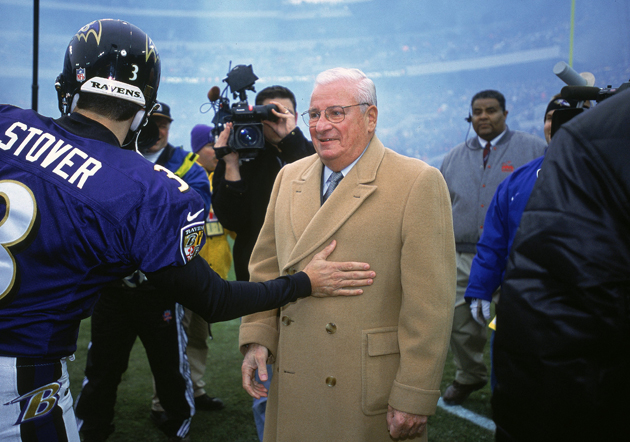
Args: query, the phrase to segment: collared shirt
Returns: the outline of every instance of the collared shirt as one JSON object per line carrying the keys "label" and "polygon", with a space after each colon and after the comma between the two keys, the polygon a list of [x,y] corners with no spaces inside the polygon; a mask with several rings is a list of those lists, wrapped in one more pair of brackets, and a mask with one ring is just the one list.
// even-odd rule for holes
{"label": "collared shirt", "polygon": [[[321,190],[321,195],[323,196],[328,188],[330,183],[330,178],[333,173],[331,169],[324,165]],[[367,149],[369,142],[363,151],[360,156],[356,159],[349,165],[345,168],[340,171],[344,177],[346,176],[363,155]]]}
{"label": "collared shirt", "polygon": [[[504,136],[507,131],[507,127],[505,128],[503,132],[496,137],[490,141],[492,147],[495,147],[499,140]],[[483,139],[482,138],[478,136],[478,139],[480,146],[485,147],[488,141]]]}

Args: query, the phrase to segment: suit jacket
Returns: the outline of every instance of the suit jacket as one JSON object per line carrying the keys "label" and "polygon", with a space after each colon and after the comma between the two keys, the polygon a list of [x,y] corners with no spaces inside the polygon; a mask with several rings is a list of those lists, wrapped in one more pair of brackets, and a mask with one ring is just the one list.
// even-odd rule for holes
{"label": "suit jacket", "polygon": [[280,309],[244,316],[240,331],[240,345],[259,343],[269,348],[274,369],[265,422],[265,441],[305,441],[342,440],[346,442],[390,441],[385,416],[388,404],[399,410],[428,416],[435,412],[452,323],[456,275],[453,227],[448,189],[439,171],[418,160],[405,157],[385,148],[375,136],[365,153],[324,204],[320,205],[322,162],[314,155],[284,167],[280,172],[274,186],[264,225],[252,255],[250,270],[252,280],[260,281],[302,270],[313,256],[334,239],[339,243],[329,260],[369,262],[377,275],[372,286],[365,288],[363,295],[355,297],[303,298]]}

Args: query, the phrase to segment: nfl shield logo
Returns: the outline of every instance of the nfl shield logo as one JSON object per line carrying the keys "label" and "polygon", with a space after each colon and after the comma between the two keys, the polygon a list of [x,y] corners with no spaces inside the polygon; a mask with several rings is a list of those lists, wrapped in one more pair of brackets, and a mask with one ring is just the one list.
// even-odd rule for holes
{"label": "nfl shield logo", "polygon": [[78,68],[76,72],[76,78],[78,82],[83,82],[86,80],[85,69],[83,68]]}

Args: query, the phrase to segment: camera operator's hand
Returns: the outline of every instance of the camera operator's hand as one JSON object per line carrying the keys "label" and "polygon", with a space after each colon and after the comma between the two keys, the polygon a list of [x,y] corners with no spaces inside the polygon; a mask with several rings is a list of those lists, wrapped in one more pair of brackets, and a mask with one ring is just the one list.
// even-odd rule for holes
{"label": "camera operator's hand", "polygon": [[218,137],[215,142],[214,149],[223,148],[228,146],[229,135],[230,135],[233,125],[233,123],[229,122],[227,122],[224,127],[224,128],[220,133]]}
{"label": "camera operator's hand", "polygon": [[263,102],[266,104],[273,104],[278,107],[278,111],[272,109],[272,112],[278,119],[274,122],[267,120],[262,120],[265,127],[264,135],[266,140],[275,146],[279,145],[279,142],[294,130],[296,126],[296,122],[297,118],[293,110],[288,108],[279,102],[277,101],[272,100]]}
{"label": "camera operator's hand", "polygon": [[[233,152],[226,155],[221,158],[226,164],[225,177],[226,181],[240,181],[241,179],[239,164],[239,156],[237,152]],[[223,148],[227,147],[228,145],[229,136],[233,127],[233,123],[229,122],[226,123],[223,131],[219,135],[215,143],[214,149]]]}

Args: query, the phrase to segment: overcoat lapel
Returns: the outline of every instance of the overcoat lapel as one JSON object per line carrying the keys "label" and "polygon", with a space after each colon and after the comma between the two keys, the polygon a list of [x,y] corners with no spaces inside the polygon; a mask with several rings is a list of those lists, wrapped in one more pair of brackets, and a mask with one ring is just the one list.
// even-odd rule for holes
{"label": "overcoat lapel", "polygon": [[291,223],[293,234],[297,242],[315,216],[320,208],[320,182],[323,166],[323,164],[317,156],[312,165],[306,168],[300,177],[291,183],[292,187],[290,211]]}
{"label": "overcoat lapel", "polygon": [[352,214],[358,209],[378,187],[371,184],[375,179],[377,171],[385,152],[385,148],[375,135],[363,156],[341,182],[324,205],[320,205],[321,187],[321,180],[323,164],[318,160],[304,171],[300,178],[292,182],[291,223],[296,240],[296,244],[283,270],[287,269],[319,249],[328,244],[332,237]]}

